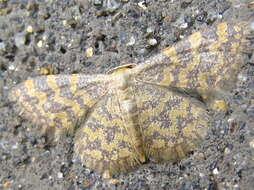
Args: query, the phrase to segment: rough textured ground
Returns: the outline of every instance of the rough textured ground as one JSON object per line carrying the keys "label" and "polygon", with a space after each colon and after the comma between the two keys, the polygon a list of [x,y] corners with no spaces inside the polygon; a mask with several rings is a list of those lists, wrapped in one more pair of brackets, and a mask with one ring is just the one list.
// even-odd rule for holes
{"label": "rough textured ground", "polygon": [[[254,189],[254,61],[252,55],[242,70],[240,79],[236,87],[228,98],[230,111],[225,115],[214,113],[209,133],[202,146],[188,158],[176,163],[161,165],[155,165],[151,164],[129,174],[120,175],[121,184],[108,186],[97,174],[85,168],[73,153],[73,143],[71,137],[54,146],[48,145],[42,135],[38,133],[38,128],[34,127],[27,121],[23,120],[14,113],[15,107],[8,102],[7,91],[17,83],[29,77],[50,73],[84,73],[88,74],[103,73],[117,65],[140,62],[163,48],[204,27],[212,25],[221,21],[236,20],[254,21],[254,8],[247,8],[248,0],[170,0],[148,0],[142,4],[138,1],[124,0],[120,1],[112,0],[95,0],[91,1],[79,0],[70,1],[66,0],[0,0],[0,189],[51,190],[92,189],[171,189],[188,190],[195,189],[219,190],[223,189],[234,190],[249,190]],[[86,50],[92,47],[94,51],[93,57],[86,54]],[[158,43],[153,45],[148,39],[156,39]]]}

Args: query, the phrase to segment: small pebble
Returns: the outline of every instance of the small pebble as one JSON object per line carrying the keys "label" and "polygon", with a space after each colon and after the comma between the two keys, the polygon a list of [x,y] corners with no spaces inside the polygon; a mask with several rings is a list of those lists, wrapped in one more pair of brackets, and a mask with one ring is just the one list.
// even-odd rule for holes
{"label": "small pebble", "polygon": [[43,35],[42,40],[45,41],[49,38],[48,37],[47,35]]}
{"label": "small pebble", "polygon": [[237,78],[239,78],[237,79],[243,82],[246,82],[248,78],[247,75],[248,74],[239,74]]}
{"label": "small pebble", "polygon": [[138,6],[144,10],[147,10],[147,8],[145,4],[145,1],[142,1],[138,3]]}
{"label": "small pebble", "polygon": [[237,117],[236,116],[232,114],[231,117],[230,116],[227,121],[231,126],[235,121],[236,123]]}
{"label": "small pebble", "polygon": [[226,154],[229,154],[231,151],[227,146],[224,150],[225,155]]}
{"label": "small pebble", "polygon": [[233,186],[233,190],[240,190],[241,189],[238,184],[236,184]]}
{"label": "small pebble", "polygon": [[31,157],[30,161],[31,159],[31,162],[35,162],[36,161],[36,157]]}
{"label": "small pebble", "polygon": [[102,0],[94,0],[94,5],[97,6],[102,6],[103,2]]}
{"label": "small pebble", "polygon": [[105,5],[106,11],[107,11],[111,13],[115,12],[120,6],[121,4],[118,2],[114,0],[107,0],[105,1]]}
{"label": "small pebble", "polygon": [[11,64],[10,64],[8,68],[8,69],[13,71],[14,69],[15,71],[15,66]]}
{"label": "small pebble", "polygon": [[58,171],[57,176],[59,179],[63,178],[63,173],[61,172],[59,172]]}
{"label": "small pebble", "polygon": [[69,25],[67,26],[74,27],[77,25],[77,21],[73,18],[66,20],[63,21],[64,26]]}
{"label": "small pebble", "polygon": [[6,44],[4,42],[0,42],[0,51],[4,51],[2,52],[6,51]]}
{"label": "small pebble", "polygon": [[148,51],[147,52],[147,48],[141,48],[137,50],[137,51],[139,55],[144,55],[142,56],[147,55]]}
{"label": "small pebble", "polygon": [[94,48],[90,47],[86,49],[86,57],[92,57],[94,53],[93,50],[93,49]]}
{"label": "small pebble", "polygon": [[178,28],[182,29],[186,29],[188,27],[188,23],[185,21],[184,15],[181,15],[176,21],[174,25]]}
{"label": "small pebble", "polygon": [[64,20],[62,21],[64,26],[68,25],[67,24],[67,20]]}
{"label": "small pebble", "polygon": [[54,68],[53,67],[49,65],[50,66],[46,66],[38,68],[38,70],[37,70],[39,74],[43,75],[47,75],[55,73],[54,72]]}
{"label": "small pebble", "polygon": [[152,38],[148,40],[148,44],[152,46],[154,46],[158,44],[157,40],[154,38]]}
{"label": "small pebble", "polygon": [[18,47],[20,47],[24,45],[26,41],[26,38],[24,34],[22,33],[17,33],[14,40],[15,41],[15,45]]}
{"label": "small pebble", "polygon": [[43,45],[43,43],[41,39],[37,44],[37,45],[40,49]]}
{"label": "small pebble", "polygon": [[251,140],[249,144],[251,148],[254,148],[254,139],[252,140]]}
{"label": "small pebble", "polygon": [[131,46],[135,44],[135,40],[136,41],[134,36],[131,36],[129,42],[125,45],[130,46]]}
{"label": "small pebble", "polygon": [[70,161],[73,163],[77,163],[78,161],[78,159],[74,158]]}
{"label": "small pebble", "polygon": [[204,160],[205,158],[205,157],[204,153],[194,153],[194,158],[197,160]]}
{"label": "small pebble", "polygon": [[18,147],[18,143],[15,144],[11,146],[11,149],[14,150],[18,149],[19,145]]}
{"label": "small pebble", "polygon": [[155,30],[154,27],[149,27],[146,29],[146,33],[150,35],[150,34],[154,33]]}
{"label": "small pebble", "polygon": [[250,25],[250,27],[253,31],[254,29],[254,22],[251,22]]}
{"label": "small pebble", "polygon": [[217,17],[218,19],[222,19],[223,17],[220,13]]}
{"label": "small pebble", "polygon": [[216,167],[213,171],[214,176],[215,175],[218,175],[219,173],[218,169]]}
{"label": "small pebble", "polygon": [[119,38],[120,42],[124,42],[126,39],[126,33],[124,32],[119,32]]}
{"label": "small pebble", "polygon": [[185,23],[180,24],[179,28],[184,29],[188,28],[188,23],[184,22]]}
{"label": "small pebble", "polygon": [[26,30],[28,33],[32,33],[33,31],[33,27],[30,25],[29,25]]}
{"label": "small pebble", "polygon": [[185,38],[185,36],[181,35],[178,37],[181,39]]}

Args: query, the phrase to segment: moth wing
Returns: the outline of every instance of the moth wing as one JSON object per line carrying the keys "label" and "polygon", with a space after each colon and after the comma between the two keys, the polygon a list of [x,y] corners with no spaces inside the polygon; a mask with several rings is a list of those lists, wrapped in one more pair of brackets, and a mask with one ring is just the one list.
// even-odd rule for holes
{"label": "moth wing", "polygon": [[250,48],[250,37],[251,28],[249,24],[245,22],[223,22],[213,27],[211,27],[195,33],[175,44],[174,45],[163,50],[158,54],[138,66],[134,69],[137,74],[136,77],[138,80],[159,85],[169,87],[167,86],[175,87],[197,92],[206,97],[211,92],[225,92],[231,90],[234,86],[239,72],[244,62],[245,54]]}
{"label": "moth wing", "polygon": [[209,124],[209,117],[204,105],[200,102],[192,98],[186,97],[180,94],[158,86],[149,84],[138,84],[136,87],[136,91],[137,107],[139,115],[139,122],[141,133],[143,136],[143,146],[147,157],[153,161],[158,162],[166,162],[175,161],[184,158],[190,152],[194,150],[198,146],[199,146],[206,135]]}
{"label": "moth wing", "polygon": [[106,178],[111,178],[113,175],[130,171],[135,169],[144,162],[145,158],[142,147],[142,142],[135,130],[135,122],[132,121],[128,115],[128,113],[124,113],[119,104],[118,96],[111,94],[104,97],[96,104],[85,123],[81,127],[76,134],[74,150],[80,157],[83,163],[89,168],[104,176]]}
{"label": "moth wing", "polygon": [[86,118],[87,113],[106,92],[107,81],[105,79],[105,75],[90,75],[92,76],[84,75],[74,74],[72,75],[55,75],[41,76],[27,80],[19,84],[10,91],[9,96],[11,100],[17,103],[19,112],[23,116],[34,124],[38,125],[43,127],[43,131],[47,133],[51,139],[56,137],[55,141],[64,134],[73,132],[77,124]]}

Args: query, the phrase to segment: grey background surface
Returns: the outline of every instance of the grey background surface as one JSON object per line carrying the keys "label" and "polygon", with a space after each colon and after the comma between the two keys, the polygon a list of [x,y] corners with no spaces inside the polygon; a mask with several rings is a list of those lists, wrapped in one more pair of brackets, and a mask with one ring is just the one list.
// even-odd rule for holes
{"label": "grey background surface", "polygon": [[[242,70],[240,80],[228,98],[229,102],[229,112],[225,115],[214,112],[210,129],[204,142],[190,157],[178,162],[161,165],[149,164],[133,172],[118,176],[121,182],[116,185],[108,185],[99,175],[85,168],[73,153],[73,142],[71,137],[65,139],[55,146],[49,145],[45,142],[45,138],[39,133],[39,129],[17,115],[13,106],[8,100],[7,93],[10,88],[25,79],[47,73],[60,74],[83,73],[88,74],[103,73],[116,66],[124,64],[141,62],[165,47],[177,42],[182,38],[202,28],[213,25],[222,21],[239,20],[254,21],[254,9],[246,5],[251,1],[243,0],[147,0],[141,6],[140,1],[95,0],[91,1],[83,0],[38,0],[34,1],[22,0],[0,0],[0,189],[48,190],[95,189],[170,189],[189,190],[193,189],[222,190],[249,190],[254,189],[254,76],[254,68],[253,59],[251,55]],[[86,49],[91,47],[94,51],[94,56],[86,57]],[[30,25],[33,29],[32,34],[26,31]],[[156,39],[157,44],[151,45],[150,39]]]}

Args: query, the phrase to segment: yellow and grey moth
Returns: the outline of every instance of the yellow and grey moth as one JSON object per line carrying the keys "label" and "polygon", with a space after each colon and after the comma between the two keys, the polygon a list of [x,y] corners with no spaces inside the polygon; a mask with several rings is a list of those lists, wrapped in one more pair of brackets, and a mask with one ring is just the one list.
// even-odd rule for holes
{"label": "yellow and grey moth", "polygon": [[[86,166],[91,169],[106,177],[136,169],[148,160],[158,163],[162,163],[174,161],[184,158],[189,152],[194,150],[203,140],[208,130],[209,117],[207,111],[207,103],[215,104],[214,108],[224,108],[222,102],[210,101],[211,94],[220,94],[233,88],[238,74],[244,62],[244,53],[249,49],[250,43],[249,35],[251,31],[251,25],[246,22],[222,22],[215,26],[194,33],[188,37],[170,47],[164,49],[159,53],[139,64],[130,64],[117,67],[107,74],[89,75],[82,74],[41,76],[29,79],[19,84],[10,91],[10,99],[16,102],[22,114],[25,118],[42,127],[46,134],[53,134],[56,140],[66,133],[75,134],[74,149]],[[182,92],[195,92],[202,97],[203,102]]]}

